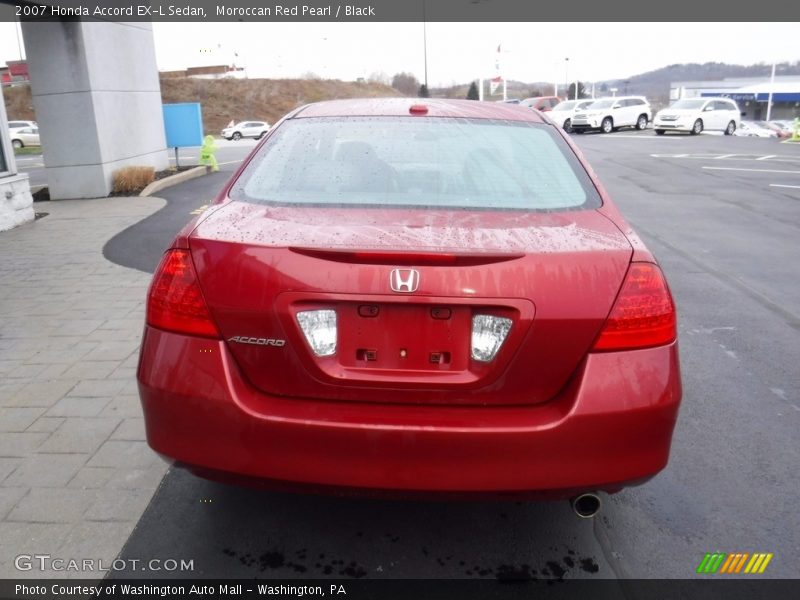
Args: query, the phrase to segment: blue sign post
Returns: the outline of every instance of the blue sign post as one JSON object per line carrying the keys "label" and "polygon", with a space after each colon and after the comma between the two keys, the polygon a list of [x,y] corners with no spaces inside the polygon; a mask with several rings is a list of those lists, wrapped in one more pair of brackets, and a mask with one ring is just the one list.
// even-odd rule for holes
{"label": "blue sign post", "polygon": [[167,147],[175,148],[176,167],[178,167],[178,147],[192,147],[201,146],[203,142],[203,131],[201,107],[200,103],[180,103],[163,105],[163,113]]}

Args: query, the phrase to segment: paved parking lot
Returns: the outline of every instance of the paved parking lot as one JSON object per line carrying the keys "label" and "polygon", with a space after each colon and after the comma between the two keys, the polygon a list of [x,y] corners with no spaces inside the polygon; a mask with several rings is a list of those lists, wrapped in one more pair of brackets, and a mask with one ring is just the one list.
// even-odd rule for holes
{"label": "paved parking lot", "polygon": [[[593,577],[689,577],[706,551],[759,551],[776,553],[768,572],[773,577],[796,577],[800,535],[792,526],[794,500],[798,494],[796,432],[800,423],[800,293],[800,189],[800,147],[768,140],[714,136],[662,136],[648,132],[574,136],[613,197],[664,265],[678,303],[685,396],[669,468],[649,484],[607,498],[600,517],[591,522],[577,520],[565,503],[473,503],[397,502],[295,496],[239,489],[202,481],[180,471],[170,471],[123,553],[130,558],[144,555],[193,557],[206,576],[263,576],[494,577],[509,571],[537,576]],[[196,208],[208,202],[227,177],[221,174],[166,192],[168,207],[114,240],[105,248],[109,257],[124,264],[153,269],[167,233],[145,253],[130,253],[140,237],[165,228],[174,231]]]}
{"label": "paved parking lot", "polygon": [[[605,498],[601,515],[592,521],[577,520],[566,503],[422,502],[332,498],[261,492],[206,482],[178,470],[169,471],[121,553],[122,558],[194,558],[195,575],[256,577],[493,577],[509,575],[547,577],[691,577],[705,552],[774,552],[767,576],[797,578],[800,540],[794,508],[800,489],[796,471],[800,450],[796,441],[800,418],[800,234],[800,146],[769,140],[715,136],[658,136],[649,131],[574,137],[618,205],[660,260],[668,276],[678,306],[684,397],[669,467],[649,484]],[[146,277],[177,230],[219,190],[248,149],[243,146],[229,149],[222,172],[164,191],[165,207],[114,236],[104,247],[105,257],[118,264],[143,271],[136,297],[143,297]],[[16,461],[0,474],[0,482],[15,476]],[[125,335],[138,344],[135,331]],[[120,218],[118,230],[129,223]]]}
{"label": "paved parking lot", "polygon": [[3,233],[0,240],[0,302],[3,318],[0,322],[0,578],[54,576],[59,572],[16,571],[13,559],[20,554],[48,554],[54,557],[103,560],[110,565],[147,505],[167,466],[147,447],[135,379],[148,274],[111,263],[102,257],[102,246],[111,236],[161,207],[164,201],[153,198],[115,198],[37,203],[37,210],[50,213],[40,220]]}

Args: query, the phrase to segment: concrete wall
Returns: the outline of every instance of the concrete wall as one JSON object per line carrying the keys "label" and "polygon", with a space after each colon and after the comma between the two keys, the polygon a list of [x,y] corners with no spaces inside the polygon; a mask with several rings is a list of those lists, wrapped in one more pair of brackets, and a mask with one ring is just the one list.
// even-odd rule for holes
{"label": "concrete wall", "polygon": [[0,149],[2,153],[2,160],[0,160],[0,231],[4,231],[33,220],[34,216],[33,201],[31,194],[27,174],[18,174],[12,147],[9,141],[7,125],[7,117],[3,99],[0,93]]}
{"label": "concrete wall", "polygon": [[22,28],[31,78],[33,102],[41,137],[51,199],[104,197],[110,193],[113,172],[125,166],[152,166],[159,171],[169,166],[164,133],[162,105],[151,26],[147,23],[73,22],[22,23]]}

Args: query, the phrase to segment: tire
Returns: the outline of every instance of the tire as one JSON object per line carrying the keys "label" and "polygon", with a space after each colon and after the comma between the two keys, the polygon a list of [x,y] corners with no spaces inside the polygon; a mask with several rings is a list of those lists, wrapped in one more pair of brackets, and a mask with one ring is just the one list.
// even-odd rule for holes
{"label": "tire", "polygon": [[636,126],[635,126],[637,130],[642,130],[646,129],[648,122],[647,115],[643,114],[638,117],[637,121]]}
{"label": "tire", "polygon": [[736,130],[736,125],[734,121],[731,121],[727,126],[724,133],[726,135],[733,135]]}
{"label": "tire", "polygon": [[242,138],[242,134],[241,133],[237,131],[238,132],[234,132],[231,138],[233,141],[237,141],[241,139]]}
{"label": "tire", "polygon": [[255,139],[258,140],[262,139],[265,134],[266,133],[262,131],[262,132],[257,135]]}
{"label": "tire", "polygon": [[15,139],[16,140],[12,140],[12,147],[16,149],[19,149],[24,148],[24,144],[21,140]]}
{"label": "tire", "polygon": [[697,119],[694,123],[691,131],[691,135],[696,135],[702,132],[703,130],[703,123],[701,119]]}
{"label": "tire", "polygon": [[563,127],[563,129],[568,133],[572,133],[571,120],[572,119],[568,119],[564,122]]}
{"label": "tire", "polygon": [[665,134],[665,130],[661,129],[656,129],[655,132],[656,135],[663,135]]}
{"label": "tire", "polygon": [[613,125],[613,119],[610,117],[605,117],[601,124],[601,133],[610,133],[614,130]]}

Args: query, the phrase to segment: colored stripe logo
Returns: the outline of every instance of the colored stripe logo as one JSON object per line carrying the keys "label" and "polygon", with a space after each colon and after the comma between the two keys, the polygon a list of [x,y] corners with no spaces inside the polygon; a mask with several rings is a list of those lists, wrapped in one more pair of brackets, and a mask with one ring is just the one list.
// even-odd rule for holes
{"label": "colored stripe logo", "polygon": [[702,574],[763,574],[774,555],[773,553],[706,553],[703,559],[697,568],[696,572]]}

